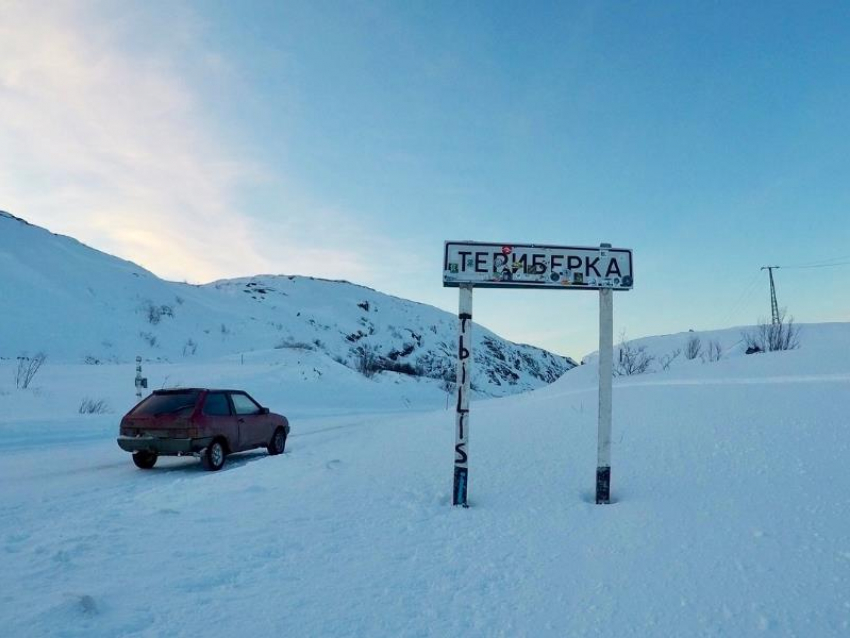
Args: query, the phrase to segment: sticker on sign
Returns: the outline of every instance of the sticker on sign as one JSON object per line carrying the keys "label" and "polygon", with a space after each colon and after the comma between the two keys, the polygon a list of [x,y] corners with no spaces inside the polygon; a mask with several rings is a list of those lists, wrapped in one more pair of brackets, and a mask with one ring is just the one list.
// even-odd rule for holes
{"label": "sticker on sign", "polygon": [[628,290],[633,287],[632,250],[607,247],[578,247],[549,245],[446,241],[444,256],[443,284],[447,287],[471,286],[476,287],[529,288],[598,290],[599,289]]}

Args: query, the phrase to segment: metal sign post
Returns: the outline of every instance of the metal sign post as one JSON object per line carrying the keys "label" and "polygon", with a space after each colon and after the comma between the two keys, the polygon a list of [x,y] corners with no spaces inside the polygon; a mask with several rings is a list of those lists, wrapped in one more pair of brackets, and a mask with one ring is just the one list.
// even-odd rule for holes
{"label": "metal sign post", "polygon": [[599,326],[599,357],[598,416],[598,432],[596,490],[596,504],[606,504],[610,502],[611,446],[612,418],[613,339],[613,292],[609,289],[600,289],[599,294],[600,305]]}
{"label": "metal sign post", "polygon": [[443,286],[459,288],[459,338],[457,372],[456,436],[452,504],[466,507],[469,475],[469,396],[471,385],[472,341],[472,291],[473,287],[575,290],[598,290],[600,299],[599,395],[596,497],[596,504],[610,503],[613,350],[613,291],[627,291],[633,288],[632,251],[602,244],[598,247],[573,247],[565,246],[446,241],[443,264]]}
{"label": "metal sign post", "polygon": [[471,388],[471,354],[472,343],[471,339],[472,323],[472,286],[461,286],[459,290],[459,331],[458,356],[456,380],[457,392],[456,415],[456,431],[454,473],[452,504],[467,507],[468,465],[468,456],[467,451],[469,431],[469,395]]}

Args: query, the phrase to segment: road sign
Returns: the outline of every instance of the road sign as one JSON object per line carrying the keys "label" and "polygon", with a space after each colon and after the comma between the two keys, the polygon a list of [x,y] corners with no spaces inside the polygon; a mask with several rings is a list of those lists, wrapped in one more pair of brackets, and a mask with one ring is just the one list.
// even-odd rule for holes
{"label": "road sign", "polygon": [[446,241],[444,250],[443,283],[445,287],[538,288],[572,290],[597,290],[601,289],[628,290],[633,287],[632,253],[630,249],[599,247],[576,247],[528,244],[490,243],[463,241]]}
{"label": "road sign", "polygon": [[633,284],[632,249],[611,248],[610,244],[602,244],[598,247],[573,247],[542,245],[446,241],[443,264],[443,286],[459,288],[459,314],[455,458],[452,504],[467,507],[469,472],[469,430],[472,352],[472,292],[474,287],[581,290],[598,290],[600,301],[598,432],[596,485],[596,504],[610,503],[612,408],[613,330],[613,290],[631,290]]}

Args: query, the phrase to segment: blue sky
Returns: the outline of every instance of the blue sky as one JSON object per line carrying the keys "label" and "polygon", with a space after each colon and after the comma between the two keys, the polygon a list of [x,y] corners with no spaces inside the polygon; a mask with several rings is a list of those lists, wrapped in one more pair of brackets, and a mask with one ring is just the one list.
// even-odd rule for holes
{"label": "blue sky", "polygon": [[[444,239],[590,245],[605,241],[635,250],[635,289],[615,297],[615,330],[636,336],[752,323],[770,312],[765,264],[797,265],[850,256],[850,68],[850,5],[845,3],[625,2],[574,3],[58,2],[34,11],[30,2],[0,1],[0,141],[0,208],[139,263],[167,278],[197,282],[264,271],[342,278],[455,311],[458,292],[441,288],[440,256]],[[596,294],[481,290],[475,293],[475,319],[508,337],[579,357],[596,347]],[[777,272],[778,301],[799,321],[850,320],[847,265],[831,268],[789,269]]]}

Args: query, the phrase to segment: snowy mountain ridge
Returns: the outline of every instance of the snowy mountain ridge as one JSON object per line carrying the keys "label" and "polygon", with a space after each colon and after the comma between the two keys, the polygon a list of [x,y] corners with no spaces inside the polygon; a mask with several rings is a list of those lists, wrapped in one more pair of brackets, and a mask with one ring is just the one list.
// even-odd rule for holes
{"label": "snowy mountain ridge", "polygon": [[[132,262],[119,259],[0,211],[0,265],[4,274],[0,290],[0,358],[11,358],[43,350],[51,360],[70,363],[128,363],[140,354],[145,360],[163,363],[202,361],[266,351],[313,351],[330,366],[341,364],[370,377],[388,370],[447,384],[454,378],[457,320],[453,315],[430,306],[386,295],[358,284],[297,276],[263,275],[218,281],[199,286],[165,281]],[[484,396],[503,396],[536,388],[555,381],[576,362],[531,346],[512,343],[477,325],[473,331],[475,348],[474,389]]]}

